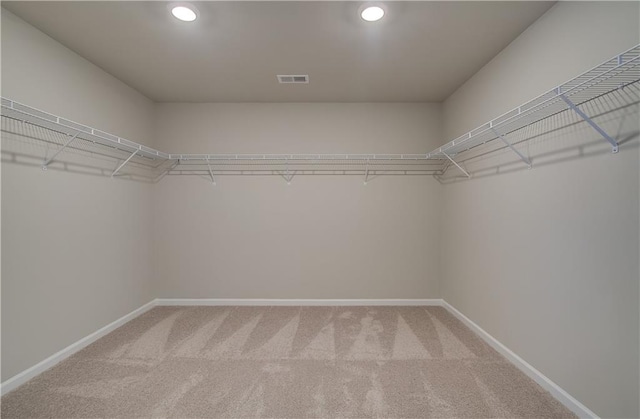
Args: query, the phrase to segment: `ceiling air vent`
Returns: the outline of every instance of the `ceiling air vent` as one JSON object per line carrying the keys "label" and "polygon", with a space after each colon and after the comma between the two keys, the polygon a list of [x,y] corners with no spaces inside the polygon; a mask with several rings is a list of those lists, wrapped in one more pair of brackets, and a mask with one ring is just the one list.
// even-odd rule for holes
{"label": "ceiling air vent", "polygon": [[308,84],[309,82],[309,76],[307,75],[277,75],[277,76],[279,83],[284,84]]}

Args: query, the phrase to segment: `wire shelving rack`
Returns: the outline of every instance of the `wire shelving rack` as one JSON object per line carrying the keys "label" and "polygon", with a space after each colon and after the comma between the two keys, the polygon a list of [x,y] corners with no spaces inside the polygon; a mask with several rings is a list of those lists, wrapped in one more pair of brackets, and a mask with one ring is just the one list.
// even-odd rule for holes
{"label": "wire shelving rack", "polygon": [[459,137],[428,153],[404,154],[169,154],[137,143],[5,98],[1,102],[3,159],[13,161],[25,159],[46,169],[50,167],[58,167],[68,170],[73,166],[93,173],[155,182],[167,175],[197,175],[209,177],[214,184],[219,175],[279,175],[289,182],[297,175],[363,175],[365,184],[371,177],[382,175],[431,175],[439,177],[452,168],[456,168],[466,176],[472,176],[458,157],[487,144],[500,144],[492,150],[508,149],[527,166],[534,164],[519,145],[527,141],[526,128],[552,117],[569,112],[595,130],[611,147],[613,153],[618,152],[618,142],[595,121],[588,103],[609,95],[616,95],[615,102],[620,108],[640,102],[640,44],[555,88]]}

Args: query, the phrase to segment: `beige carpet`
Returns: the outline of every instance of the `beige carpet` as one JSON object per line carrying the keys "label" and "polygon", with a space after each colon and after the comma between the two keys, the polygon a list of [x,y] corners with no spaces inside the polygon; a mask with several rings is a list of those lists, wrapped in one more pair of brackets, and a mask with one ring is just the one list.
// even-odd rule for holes
{"label": "beige carpet", "polygon": [[439,307],[158,307],[137,318],[2,398],[1,418],[93,418],[97,417],[256,418],[379,418],[528,417],[542,418],[575,417],[567,409],[493,350],[444,309]]}

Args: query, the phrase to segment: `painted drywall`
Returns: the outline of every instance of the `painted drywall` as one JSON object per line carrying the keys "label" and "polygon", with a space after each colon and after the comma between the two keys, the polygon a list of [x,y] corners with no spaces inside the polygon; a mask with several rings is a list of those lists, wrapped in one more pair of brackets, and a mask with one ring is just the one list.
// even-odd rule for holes
{"label": "painted drywall", "polygon": [[[175,298],[439,298],[440,184],[430,177],[376,177],[364,185],[362,176],[298,176],[288,185],[281,177],[220,177],[215,187],[207,177],[167,177],[155,187],[154,277],[158,282],[158,297]],[[436,104],[368,104],[308,103],[304,104],[160,104],[157,109],[157,147],[170,151],[226,153],[332,153],[423,153],[434,148],[441,141],[440,106]]]}
{"label": "painted drywall", "polygon": [[[7,379],[124,315],[152,299],[150,263],[151,189],[148,185],[54,170],[42,171],[37,168],[2,162],[2,381]],[[150,145],[153,120],[153,103],[133,90],[2,8],[2,96]]]}
{"label": "painted drywall", "polygon": [[[617,155],[612,155],[604,142],[585,125],[557,133],[557,144],[595,143],[586,148],[566,152],[559,164],[540,156],[546,147],[542,143],[524,151],[533,154],[533,170],[520,170],[446,185],[443,190],[442,297],[596,413],[604,417],[639,417],[639,290],[638,243],[639,221],[638,116],[636,112],[606,125],[608,130],[626,141]],[[447,138],[454,138],[546,91],[639,43],[639,3],[562,2],[557,4],[463,86],[444,103],[444,121]]]}

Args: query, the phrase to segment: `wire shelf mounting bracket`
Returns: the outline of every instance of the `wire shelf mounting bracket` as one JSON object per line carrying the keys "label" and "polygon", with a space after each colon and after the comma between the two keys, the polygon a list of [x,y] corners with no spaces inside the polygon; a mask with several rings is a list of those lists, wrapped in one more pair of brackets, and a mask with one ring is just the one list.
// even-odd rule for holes
{"label": "wire shelf mounting bracket", "polygon": [[287,168],[287,171],[283,173],[282,172],[278,172],[283,179],[287,182],[287,185],[290,185],[292,180],[296,174],[297,173],[296,171],[290,172]]}
{"label": "wire shelf mounting bracket", "polygon": [[43,164],[42,169],[46,171],[48,167],[51,162],[63,151],[78,137],[79,133],[77,133],[71,137],[58,151],[54,153],[54,155],[44,161]]}
{"label": "wire shelf mounting bracket", "polygon": [[530,169],[532,168],[532,164],[530,159],[526,157],[520,152],[507,140],[503,134],[500,134],[492,125],[491,129],[497,137],[501,139],[503,143],[509,147],[515,154],[517,154],[522,161],[527,164],[528,168]]}
{"label": "wire shelf mounting bracket", "polygon": [[209,158],[206,159],[208,168],[212,183],[213,186],[216,186],[216,182],[211,165],[210,164]]}
{"label": "wire shelf mounting bracket", "polygon": [[284,173],[282,172],[278,172],[283,179],[287,182],[287,185],[291,185],[291,182],[295,175],[296,175],[297,171],[295,171],[291,172],[289,168],[289,162],[288,157],[285,161],[285,163],[286,169]]}
{"label": "wire shelf mounting bracket", "polygon": [[465,174],[467,178],[470,178],[472,176],[463,168],[450,156],[445,152],[442,153],[461,171]]}
{"label": "wire shelf mounting bracket", "polygon": [[367,159],[363,184],[366,185],[367,185],[369,177],[369,159]]}
{"label": "wire shelf mounting bracket", "polygon": [[135,150],[124,162],[117,167],[111,175],[111,179],[138,153],[138,150]]}
{"label": "wire shelf mounting bracket", "polygon": [[612,154],[618,153],[619,149],[619,146],[616,140],[614,139],[595,122],[587,115],[574,104],[567,96],[562,93],[561,87],[556,88],[557,93],[562,100],[575,112],[596,131],[608,142],[612,145]]}

